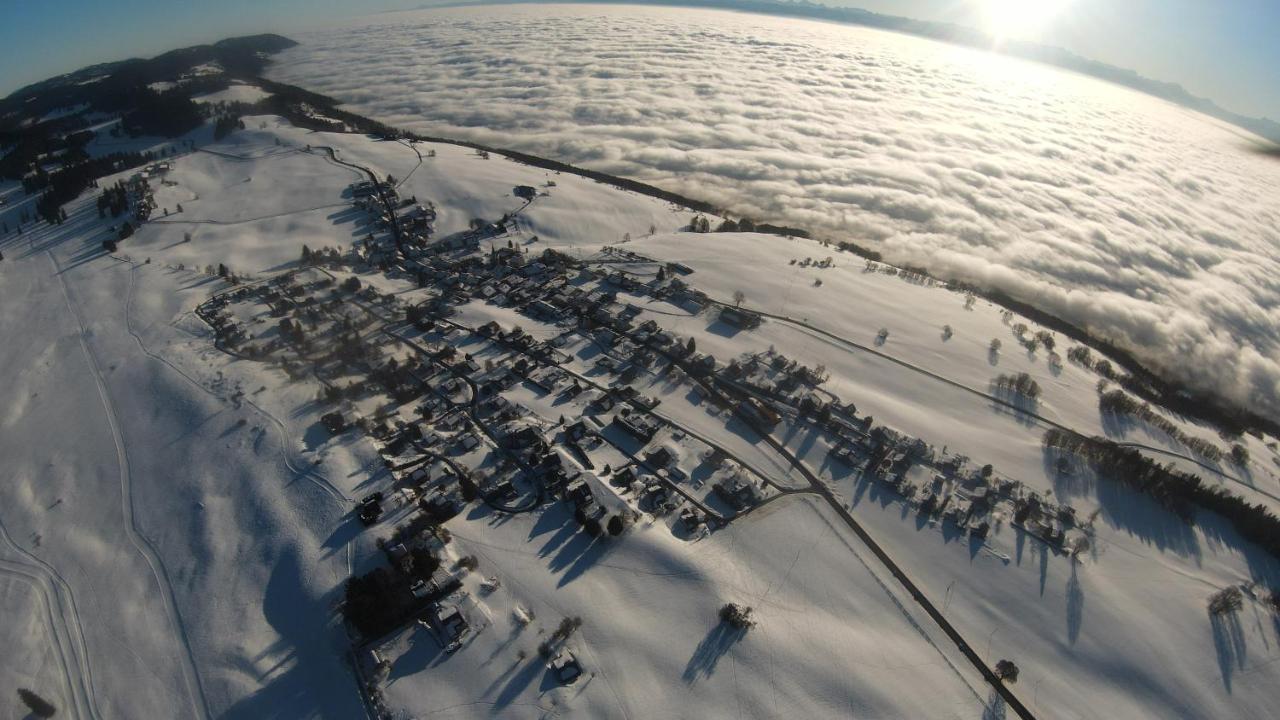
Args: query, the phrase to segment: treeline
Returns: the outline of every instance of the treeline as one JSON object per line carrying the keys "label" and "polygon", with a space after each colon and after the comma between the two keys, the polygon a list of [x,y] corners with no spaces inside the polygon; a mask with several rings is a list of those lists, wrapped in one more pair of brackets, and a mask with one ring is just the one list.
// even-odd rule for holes
{"label": "treeline", "polygon": [[220,116],[215,120],[213,136],[215,140],[220,140],[224,138],[236,129],[244,130],[245,126],[238,113],[232,113]]}
{"label": "treeline", "polygon": [[94,110],[111,113],[122,112],[130,108],[134,90],[156,82],[172,80],[202,65],[216,63],[226,70],[225,74],[194,77],[184,81],[184,87],[190,94],[224,88],[229,77],[252,77],[260,74],[273,54],[297,43],[279,35],[262,34],[226,39],[210,45],[199,45],[170,51],[149,59],[134,59],[95,65],[24,87],[0,100],[0,124],[20,124],[24,118],[39,117],[58,108],[87,104]]}
{"label": "treeline", "polygon": [[97,199],[97,208],[101,219],[109,212],[113,218],[118,217],[128,210],[128,192],[122,181],[117,181],[115,184],[104,189]]}
{"label": "treeline", "polygon": [[1206,484],[1199,476],[1175,469],[1172,465],[1161,465],[1132,448],[1123,446],[1104,438],[1088,437],[1052,427],[1044,434],[1043,443],[1046,448],[1082,458],[1100,475],[1150,497],[1188,523],[1194,520],[1196,510],[1207,510],[1225,517],[1240,536],[1258,545],[1275,557],[1280,558],[1280,520],[1262,504],[1253,504],[1219,486]]}
{"label": "treeline", "polygon": [[996,388],[1008,392],[1012,392],[1033,400],[1038,399],[1041,393],[1041,389],[1036,380],[1026,372],[1015,374],[1002,374],[996,377],[993,383]]}
{"label": "treeline", "polygon": [[742,232],[772,234],[793,237],[809,238],[810,234],[806,230],[763,223],[758,224],[747,218],[741,218],[737,221],[726,219],[716,228],[714,232]]}
{"label": "treeline", "polygon": [[150,154],[135,153],[117,153],[84,161],[66,166],[49,176],[47,189],[38,200],[36,206],[37,214],[53,225],[66,218],[61,206],[77,197],[85,190],[95,185],[98,178],[112,173],[142,165],[151,160]]}
{"label": "treeline", "polygon": [[163,92],[156,92],[144,86],[136,89],[132,105],[133,109],[124,115],[121,123],[124,130],[131,135],[149,135],[167,137],[176,137],[187,133],[204,123],[204,115],[185,89],[175,89]]}
{"label": "treeline", "polygon": [[1137,418],[1150,425],[1159,429],[1198,455],[1212,462],[1216,462],[1224,458],[1224,453],[1219,446],[1201,437],[1189,435],[1166,417],[1154,411],[1149,403],[1140,402],[1119,388],[1101,394],[1099,398],[1099,410],[1105,414],[1125,415]]}
{"label": "treeline", "polygon": [[1280,436],[1280,423],[1238,406],[1233,407],[1221,399],[1194,392],[1182,384],[1159,377],[1128,352],[1109,342],[1093,336],[1086,330],[996,290],[987,290],[973,285],[953,283],[953,287],[966,290],[1030,319],[1112,358],[1128,374],[1122,374],[1104,357],[1091,364],[1083,363],[1141,398],[1185,416],[1201,419],[1232,435],[1239,435],[1254,428],[1275,436]]}
{"label": "treeline", "polygon": [[[11,149],[0,158],[0,177],[24,181],[24,189],[28,194],[43,187],[28,188],[27,178],[33,166],[38,167],[40,163],[51,159],[56,155],[72,161],[85,157],[83,146],[93,137],[93,133],[88,131],[78,131],[65,135],[52,133],[42,128],[37,128],[14,135]],[[35,175],[42,173],[38,168]]]}

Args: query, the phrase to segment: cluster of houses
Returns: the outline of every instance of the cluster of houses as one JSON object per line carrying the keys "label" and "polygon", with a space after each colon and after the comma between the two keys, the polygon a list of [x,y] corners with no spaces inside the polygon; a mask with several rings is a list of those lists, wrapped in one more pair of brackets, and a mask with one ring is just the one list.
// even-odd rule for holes
{"label": "cluster of houses", "polygon": [[[320,423],[332,434],[356,426],[375,440],[393,479],[393,490],[366,495],[352,512],[366,525],[395,524],[394,538],[386,544],[387,566],[365,577],[361,587],[384,604],[371,611],[375,618],[416,618],[447,648],[457,649],[470,629],[455,573],[441,569],[444,543],[439,526],[475,499],[503,512],[529,512],[552,500],[564,502],[587,532],[615,532],[634,506],[655,515],[672,514],[691,537],[760,504],[770,491],[720,456],[703,495],[704,472],[694,481],[665,439],[678,429],[652,412],[658,402],[634,387],[640,376],[679,370],[737,416],[767,434],[782,423],[808,423],[828,436],[832,461],[891,487],[921,512],[958,524],[976,538],[986,538],[1001,506],[1014,508],[1014,524],[1061,548],[1075,514],[955,456],[938,457],[928,444],[873,423],[824,388],[825,369],[805,366],[772,350],[722,362],[664,327],[637,305],[636,296],[663,300],[697,312],[715,305],[719,321],[745,331],[760,326],[761,314],[715,303],[686,281],[692,269],[664,263],[656,276],[638,275],[548,250],[532,255],[524,244],[491,242],[507,230],[507,218],[446,238],[431,240],[432,204],[399,200],[392,185],[368,182],[352,185],[352,197],[396,236],[364,239],[342,262],[416,279],[419,302],[408,303],[360,284],[354,275],[340,282],[324,270],[305,269],[216,296],[197,309],[229,350],[252,343],[265,355],[274,352],[321,381],[329,399],[375,396],[412,409],[410,418],[396,410],[361,415],[349,405],[326,413]],[[460,307],[475,300],[501,307],[558,330],[537,335],[492,321],[473,328],[454,322]],[[552,422],[509,398],[516,384],[586,409],[580,416]],[[272,322],[257,330],[232,306],[249,302],[265,305]],[[586,372],[570,370],[570,350],[589,344],[600,350]],[[503,359],[481,362],[460,350],[477,342]],[[609,249],[611,263],[653,263],[633,252]],[[613,468],[598,459],[622,453],[626,462]],[[387,347],[410,348],[407,356],[387,356]],[[369,339],[377,329],[399,340]]]}

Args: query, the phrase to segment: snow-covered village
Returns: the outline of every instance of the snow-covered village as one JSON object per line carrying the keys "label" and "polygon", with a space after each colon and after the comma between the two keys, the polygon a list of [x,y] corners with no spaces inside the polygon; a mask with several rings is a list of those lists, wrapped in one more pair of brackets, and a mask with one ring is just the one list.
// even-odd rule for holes
{"label": "snow-covered village", "polygon": [[[20,717],[219,717],[932,718],[1269,717],[1278,697],[1280,645],[1280,453],[1265,424],[1243,428],[1173,392],[1117,347],[1001,294],[890,262],[854,240],[773,223],[642,183],[486,144],[423,136],[353,114],[322,94],[231,70],[233,55],[193,56],[147,80],[164,122],[192,113],[176,135],[161,131],[145,114],[50,102],[21,127],[45,129],[35,172],[0,182],[0,372],[0,607],[4,693],[21,687]],[[292,41],[249,37],[259,64]]]}

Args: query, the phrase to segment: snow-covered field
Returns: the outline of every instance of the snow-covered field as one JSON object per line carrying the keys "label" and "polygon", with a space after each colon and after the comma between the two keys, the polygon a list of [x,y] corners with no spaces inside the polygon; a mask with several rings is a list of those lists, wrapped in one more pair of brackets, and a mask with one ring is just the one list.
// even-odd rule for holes
{"label": "snow-covered field", "polygon": [[[364,713],[336,609],[346,578],[378,564],[377,529],[365,532],[349,515],[354,499],[390,483],[371,442],[352,432],[332,439],[320,426],[316,384],[219,351],[193,308],[228,285],[204,269],[221,264],[251,280],[294,268],[303,246],[348,248],[373,230],[343,192],[359,174],[328,155],[396,178],[401,195],[435,203],[439,237],[465,231],[471,220],[519,211],[510,236],[535,253],[548,246],[591,260],[608,244],[694,269],[685,280],[713,297],[793,319],[768,319],[756,330],[732,332],[713,316],[636,298],[642,313],[724,361],[770,348],[829,371],[828,389],[889,425],[1075,505],[1082,516],[1099,509],[1092,549],[1074,560],[1005,523],[984,544],[920,517],[882,484],[853,477],[827,460],[827,437],[802,431],[777,434],[831,488],[985,659],[1015,658],[1023,673],[1014,691],[1040,718],[1267,717],[1280,683],[1280,622],[1250,597],[1227,621],[1206,614],[1206,600],[1217,588],[1254,581],[1280,587],[1277,565],[1212,517],[1190,527],[1141,497],[1102,482],[1067,482],[1050,470],[1039,445],[1044,428],[982,398],[996,373],[1028,371],[1045,390],[1037,413],[1087,434],[1117,434],[1097,412],[1096,375],[1066,361],[1059,371],[1018,347],[1000,310],[947,289],[888,274],[815,242],[749,234],[684,232],[693,214],[655,199],[451,146],[302,131],[275,117],[254,117],[225,140],[177,157],[154,194],[162,209],[111,257],[100,250],[113,219],[99,219],[90,194],[68,206],[69,221],[0,239],[0,337],[22,340],[0,343],[0,456],[6,459],[0,498],[0,614],[24,620],[3,625],[0,679],[40,691],[70,717],[357,717]],[[871,717],[998,718],[1006,710],[956,648],[817,495],[799,494],[771,501],[702,540],[677,539],[663,522],[642,523],[609,543],[591,541],[560,506],[507,516],[475,503],[449,524],[456,554],[471,553],[502,586],[489,594],[471,586],[479,629],[457,653],[446,654],[415,624],[388,640],[387,703],[412,717]],[[781,455],[725,423],[664,378],[636,382],[669,421],[723,443],[780,486],[805,487]],[[536,649],[542,634],[572,615],[584,622],[569,644],[588,674],[568,689],[553,681]],[[493,320],[550,339],[560,330],[477,300],[453,319],[468,328]],[[1252,465],[1233,491],[1280,495],[1273,450],[1251,438]],[[728,600],[753,605],[759,625],[742,637],[724,632],[715,611]],[[368,271],[363,280],[411,302],[415,284]],[[1184,453],[1160,434],[1128,428],[1124,438]],[[530,392],[520,399],[550,422],[564,409]],[[31,201],[6,185],[0,216],[9,219]],[[527,205],[511,191],[528,184],[544,193]],[[591,356],[583,353],[566,367],[589,378]],[[1185,432],[1216,439],[1211,430],[1177,418]],[[517,606],[537,615],[527,628],[514,621]],[[638,262],[616,265],[643,274],[657,266]],[[789,261],[831,257],[831,268]]]}
{"label": "snow-covered field", "polygon": [[254,85],[246,84],[238,81],[233,83],[226,89],[198,96],[192,99],[200,103],[237,102],[252,104],[271,96],[269,93]]}

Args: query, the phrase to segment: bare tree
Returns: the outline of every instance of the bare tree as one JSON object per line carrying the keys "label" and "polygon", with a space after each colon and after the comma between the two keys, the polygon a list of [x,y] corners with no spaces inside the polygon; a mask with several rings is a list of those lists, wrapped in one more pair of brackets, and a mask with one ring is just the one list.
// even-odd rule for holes
{"label": "bare tree", "polygon": [[745,293],[740,290],[735,290],[733,295],[733,299],[736,307],[740,306],[744,302],[746,298]]}

